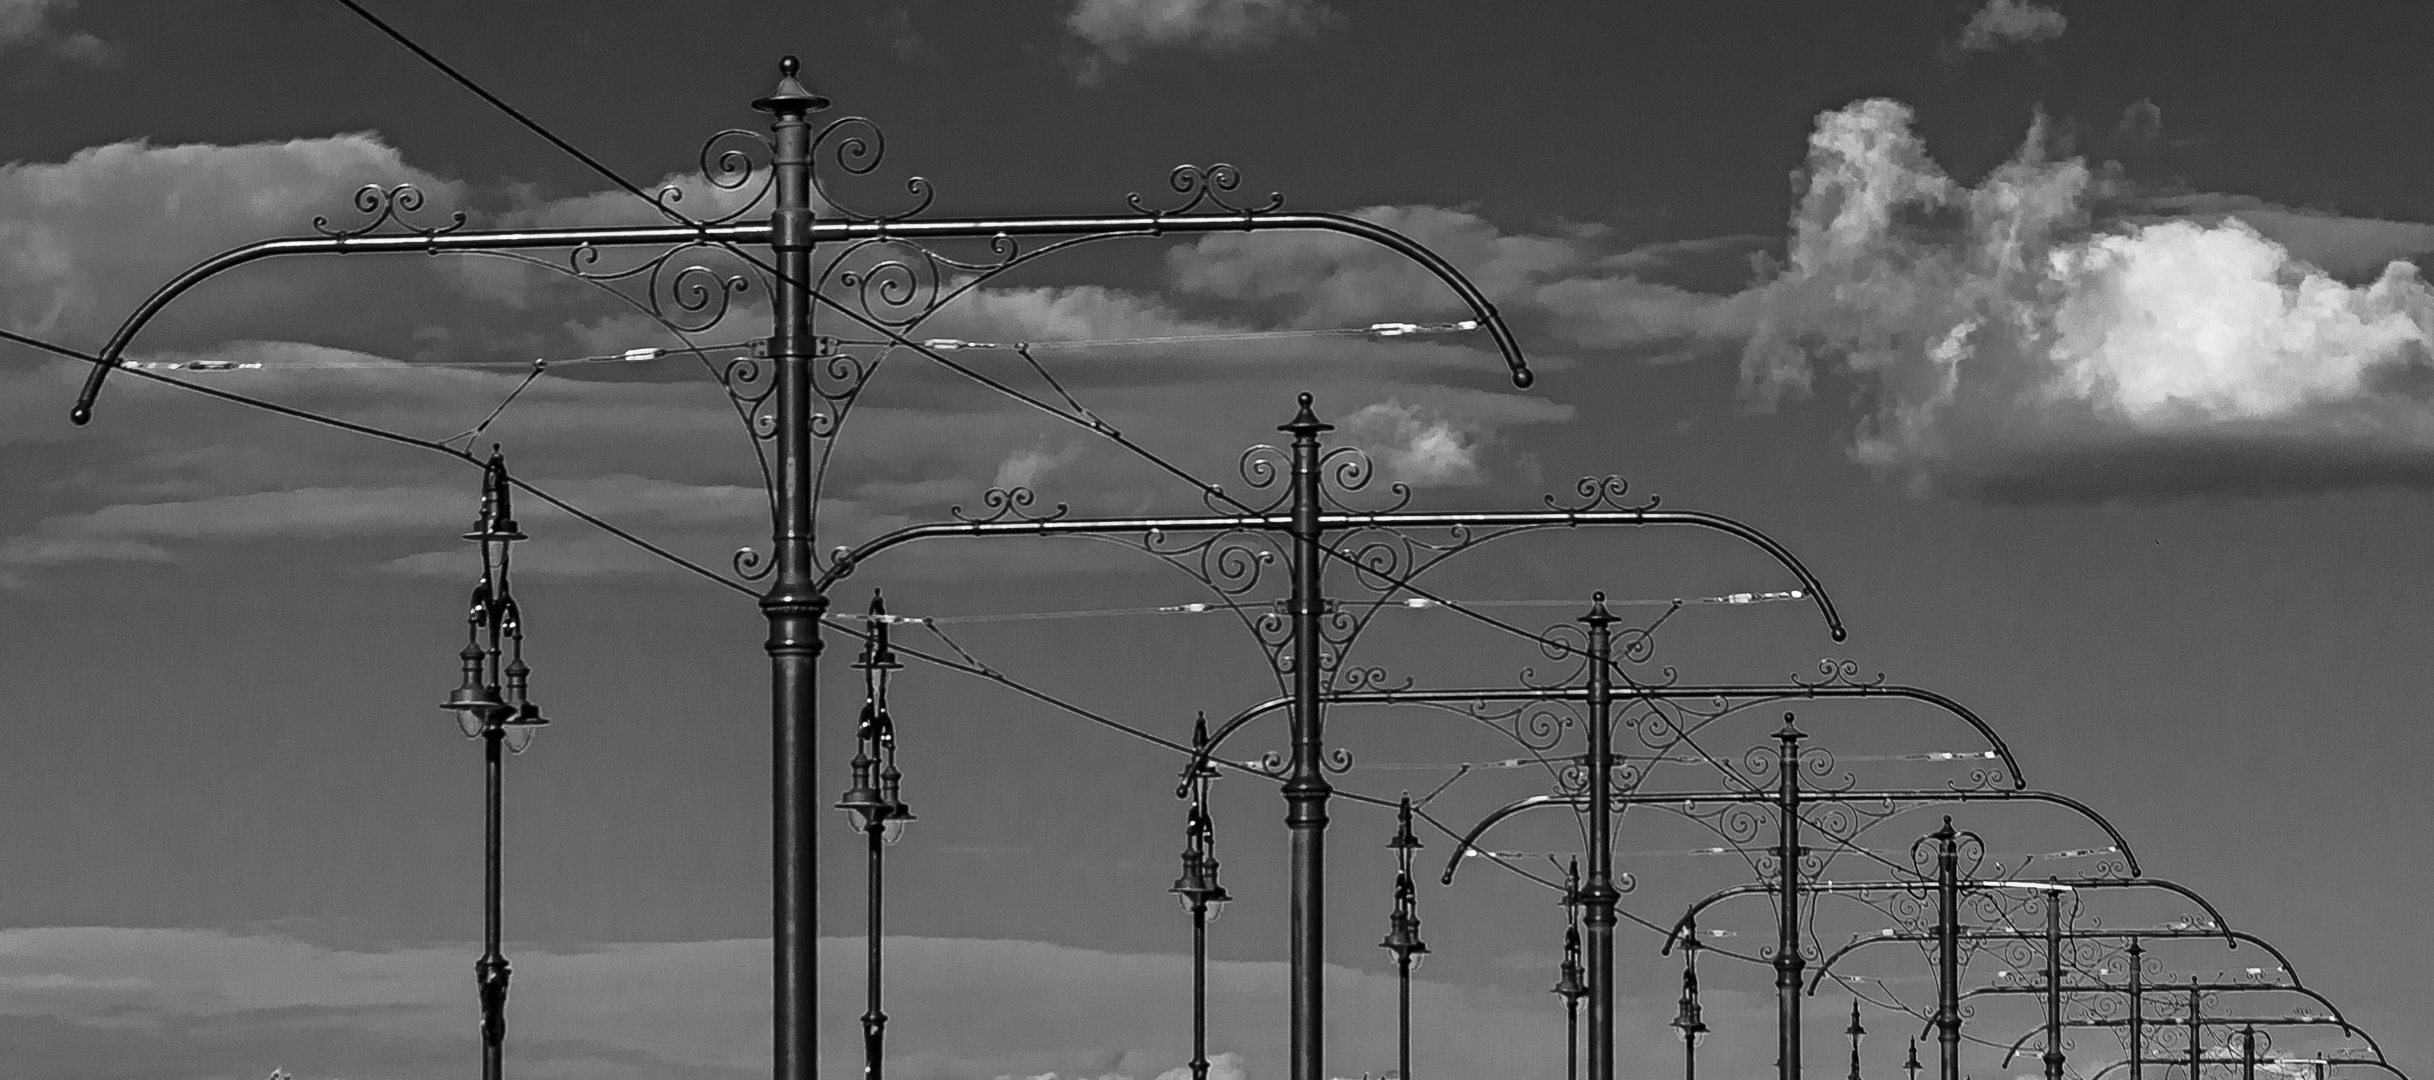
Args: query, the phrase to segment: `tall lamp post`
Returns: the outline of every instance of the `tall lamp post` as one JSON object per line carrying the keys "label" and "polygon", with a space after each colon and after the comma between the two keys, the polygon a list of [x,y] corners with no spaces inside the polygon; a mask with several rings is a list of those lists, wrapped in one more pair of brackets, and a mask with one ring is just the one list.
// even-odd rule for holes
{"label": "tall lamp post", "polygon": [[1566,1063],[1566,1080],[1577,1080],[1579,1043],[1578,1024],[1579,1003],[1589,992],[1582,980],[1581,942],[1578,922],[1581,903],[1578,861],[1576,857],[1568,866],[1562,905],[1566,910],[1566,928],[1563,958],[1559,967],[1559,982],[1551,990],[1565,1002],[1567,1040]]}
{"label": "tall lamp post", "polygon": [[1187,818],[1186,847],[1182,854],[1182,873],[1171,888],[1191,918],[1193,930],[1193,1051],[1189,1066],[1192,1080],[1206,1080],[1209,1067],[1206,1050],[1206,927],[1232,899],[1219,880],[1212,825],[1206,809],[1210,782],[1218,776],[1218,770],[1207,762],[1208,735],[1205,716],[1196,719],[1193,740],[1195,752],[1183,775],[1185,789],[1191,801]]}
{"label": "tall lamp post", "polygon": [[1676,1029],[1685,1049],[1685,1062],[1684,1080],[1694,1080],[1697,1048],[1710,1029],[1703,1023],[1696,969],[1696,958],[1699,947],[1695,930],[1689,930],[1682,935],[1684,963],[1681,993],[1677,1015],[1669,1024]]}
{"label": "tall lamp post", "polygon": [[484,1080],[502,1078],[506,1004],[511,968],[501,951],[502,750],[521,754],[546,720],[527,694],[529,671],[522,656],[523,632],[519,608],[510,591],[508,574],[511,544],[526,539],[513,517],[507,470],[496,446],[485,467],[481,510],[473,529],[462,537],[479,545],[484,568],[469,601],[467,643],[461,652],[462,682],[442,705],[455,713],[461,732],[484,743],[485,800],[484,952],[476,964]]}
{"label": "tall lamp post", "polygon": [[1410,984],[1412,971],[1430,950],[1420,936],[1420,920],[1416,911],[1416,896],[1411,871],[1413,853],[1423,846],[1412,829],[1413,805],[1406,792],[1398,804],[1398,829],[1388,846],[1395,851],[1399,863],[1389,930],[1380,945],[1396,956],[1399,998],[1398,1015],[1398,1080],[1409,1080],[1410,1048]]}
{"label": "tall lamp post", "polygon": [[882,597],[875,590],[868,612],[869,633],[864,650],[854,666],[865,674],[866,698],[859,723],[857,755],[851,760],[852,784],[836,805],[848,814],[849,825],[866,837],[868,849],[867,876],[867,943],[866,1010],[861,1019],[865,1049],[864,1080],[880,1080],[885,1016],[882,1006],[882,889],[883,849],[900,842],[905,826],[916,817],[900,797],[900,774],[896,762],[896,739],[886,697],[890,673],[903,667],[889,643],[889,625]]}

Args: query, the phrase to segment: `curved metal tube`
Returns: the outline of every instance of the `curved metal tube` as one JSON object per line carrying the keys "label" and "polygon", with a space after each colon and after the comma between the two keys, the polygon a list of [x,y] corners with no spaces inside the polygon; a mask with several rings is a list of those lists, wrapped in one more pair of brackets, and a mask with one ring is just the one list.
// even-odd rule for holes
{"label": "curved metal tube", "polygon": [[[2336,1024],[2343,1028],[2345,1035],[2368,1037],[2339,1017],[2311,1018],[2285,1016],[2281,1017],[2225,1017],[2218,1019],[2205,1019],[2200,1022],[2208,1026],[2250,1026],[2267,1027]],[[2091,1028],[2128,1027],[2127,1019],[2114,1020],[2062,1019],[2060,1025],[2066,1027]],[[2008,1068],[2029,1039],[2043,1032],[2043,1026],[2041,1022],[2037,1027],[2024,1034],[2011,1045],[2001,1066]]]}
{"label": "curved metal tube", "polygon": [[[2306,1058],[2297,1060],[2302,1063],[2320,1060],[2328,1066],[2339,1066],[2358,1065],[2380,1068],[2403,1080],[2408,1080],[2406,1073],[2384,1060],[2359,1058]],[[2091,1075],[2087,1080],[2102,1080],[2107,1074],[2130,1064],[2131,1059],[2125,1058],[2108,1064]],[[2288,1059],[2274,1058],[2274,1062],[2281,1063]],[[2364,1032],[2359,1032],[2360,1037],[2367,1037]]]}
{"label": "curved metal tube", "polygon": [[[2065,936],[2077,940],[2112,938],[2148,939],[2196,938],[2225,938],[2234,946],[2243,941],[2259,946],[2269,952],[2294,983],[2301,981],[2285,955],[2267,941],[2252,934],[2224,927],[2213,931],[2125,930],[2073,933]],[[1931,933],[1895,933],[1863,938],[1849,943],[1824,958],[1812,980],[1809,993],[1813,996],[1832,967],[1839,959],[1867,945],[1884,942],[1927,943],[1935,940]],[[1964,938],[1979,940],[2042,940],[2043,934],[2031,931],[2012,931],[1996,932],[1977,931],[1962,933]]]}
{"label": "curved metal tube", "polygon": [[[1850,791],[1819,793],[1820,800],[1851,803],[1872,801],[1934,803],[1989,801],[2022,801],[2050,803],[2071,809],[2107,833],[2133,876],[2141,873],[2141,866],[2126,837],[2106,819],[2082,803],[2065,796],[2039,790],[1916,790]],[[1485,831],[1507,818],[1530,809],[1559,803],[1577,808],[1586,806],[1586,796],[1541,795],[1522,799],[1486,816],[1463,837],[1440,880],[1449,886],[1463,856]],[[1629,792],[1611,798],[1619,806],[1673,803],[1773,803],[1777,797],[1771,791],[1668,793]],[[2219,912],[2203,897],[2173,882],[2137,877],[2115,879],[2077,879],[2064,882],[2079,887],[2150,886],[2174,890],[2206,909],[2219,925],[2223,922]],[[1909,888],[1916,882],[1886,882],[1852,886],[1871,888]],[[1695,906],[1686,921],[1708,903],[1725,896],[1721,893]],[[1813,887],[1823,891],[1851,891],[1822,884]]]}
{"label": "curved metal tube", "polygon": [[[1383,514],[1321,513],[1318,518],[1321,529],[1444,527],[1548,528],[1593,525],[1683,525],[1712,529],[1734,535],[1765,551],[1799,580],[1828,625],[1833,640],[1843,642],[1848,636],[1835,608],[1816,577],[1783,546],[1759,530],[1731,518],[1705,512],[1655,509],[1618,511],[1549,511]],[[901,528],[840,551],[816,586],[824,591],[854,571],[862,561],[885,550],[916,540],[955,536],[1026,535],[1048,536],[1140,531],[1201,532],[1247,529],[1283,530],[1291,523],[1288,514],[1260,514],[1195,517],[1080,519],[1069,518],[966,522],[935,522]]]}
{"label": "curved metal tube", "polygon": [[[813,243],[879,238],[940,239],[1108,233],[1159,236],[1167,234],[1298,229],[1338,232],[1374,242],[1417,262],[1449,286],[1480,319],[1507,364],[1515,387],[1528,388],[1535,380],[1514,337],[1486,296],[1441,256],[1391,228],[1344,215],[1328,213],[1245,213],[1160,216],[1127,215],[1060,218],[964,219],[873,223],[819,222],[810,227]],[[76,425],[87,424],[104,381],[137,334],[168,304],[196,285],[224,271],[262,259],[287,255],[373,253],[437,253],[489,249],[640,246],[695,241],[711,244],[769,244],[774,234],[770,222],[708,226],[657,226],[290,238],[256,243],[221,253],[179,274],[142,303],[109,339],[78,395],[69,418]]]}

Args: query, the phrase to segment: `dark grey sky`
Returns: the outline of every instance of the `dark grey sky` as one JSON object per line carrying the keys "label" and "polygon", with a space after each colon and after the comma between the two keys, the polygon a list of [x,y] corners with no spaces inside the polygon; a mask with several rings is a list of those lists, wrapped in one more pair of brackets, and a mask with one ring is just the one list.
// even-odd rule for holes
{"label": "dark grey sky", "polygon": [[[689,172],[702,136],[741,125],[789,50],[821,93],[886,127],[887,163],[854,194],[885,205],[916,172],[938,187],[936,214],[1115,212],[1180,162],[1237,164],[1247,192],[1387,220],[1436,247],[1498,300],[1541,374],[1517,393],[1479,341],[1237,343],[1051,356],[1079,395],[1187,469],[1230,479],[1239,448],[1272,439],[1300,389],[1427,506],[1526,508],[1595,474],[1766,529],[1822,578],[1853,634],[1834,647],[1806,605],[1691,605],[1658,633],[1656,660],[1692,682],[1775,681],[1830,654],[1964,701],[2000,729],[2030,779],[2108,814],[2146,861],[2276,944],[2406,1069],[2429,1061],[2426,933],[2423,656],[2434,600],[2419,541],[2434,523],[2434,412],[2425,401],[2434,305],[2410,260],[2434,248],[2433,84],[2412,75],[2434,15],[2400,4],[2006,3],[2061,18],[1985,22],[1970,2],[1467,5],[1426,0],[1045,0],[901,3],[383,6],[399,28],[640,184]],[[434,705],[453,684],[476,475],[440,460],[118,378],[91,428],[67,425],[76,369],[9,346],[0,361],[0,637],[8,699],[0,795],[0,1059],[22,1076],[435,1076],[470,1059],[479,889],[478,756]],[[512,1055],[568,1075],[735,1077],[765,1066],[768,734],[761,622],[749,603],[529,506],[520,580],[538,696],[560,722],[510,768],[508,926],[518,970]],[[627,198],[328,3],[117,4],[0,1],[0,326],[91,349],[159,281],[222,247],[344,220],[357,184],[410,180],[484,223],[650,219]],[[901,1077],[1158,1076],[1185,1054],[1184,923],[1166,892],[1182,837],[1169,755],[978,681],[915,665],[896,691],[914,833],[891,856]],[[472,426],[521,376],[429,364],[576,357],[668,342],[612,303],[494,263],[419,260],[266,266],[196,292],[146,334],[138,359],[355,365],[216,374],[213,384],[436,438]],[[1457,318],[1447,296],[1368,253],[1311,239],[1228,239],[1083,251],[979,292],[923,332],[976,340],[1096,339]],[[765,534],[750,451],[699,367],[663,363],[543,378],[492,428],[518,472],[711,566]],[[975,505],[991,485],[1023,482],[1085,514],[1191,508],[1191,495],[1116,452],[907,360],[890,361],[841,441],[822,546]],[[1241,629],[1214,613],[948,625],[956,643],[1017,679],[1172,738],[1274,691]],[[1546,892],[1482,865],[1420,895],[1431,947],[1422,1055],[1441,1071],[1558,1069],[1548,985],[1561,922]],[[838,602],[943,617],[1175,605],[1205,598],[1191,580],[1111,549],[1029,542],[893,556],[854,575]],[[1439,571],[1446,596],[1498,600],[1662,599],[1792,587],[1763,556],[1711,536],[1619,532],[1504,540]],[[1280,1074],[1284,837],[1273,791],[1231,779],[1216,807],[1233,907],[1212,938],[1224,967],[1213,1047]],[[1343,805],[1332,844],[1339,1073],[1389,1070],[1386,814]],[[1338,783],[1386,798],[1448,772],[1380,767],[1505,759],[1513,744],[1458,718],[1343,711],[1331,726],[1364,764]],[[1358,656],[1426,684],[1509,682],[1538,652],[1439,612],[1387,611]],[[1940,782],[1935,769],[1870,757],[1976,749],[1969,732],[1896,707],[1800,710],[1870,783]],[[1645,821],[1623,829],[1635,913],[1661,921],[1734,876],[1691,830]],[[1621,939],[1629,1063],[1674,1068],[1661,1036],[1678,970],[1634,930]],[[1769,972],[1710,967],[1716,1068],[1765,1067]],[[2059,815],[1965,813],[2003,858],[2103,845]],[[859,925],[859,853],[838,822],[823,827],[829,929]],[[1432,808],[1452,823],[1538,789],[1523,772],[1477,769]],[[840,951],[824,1051],[843,1069],[859,975]],[[1817,997],[1813,1068],[1837,1059],[1844,994]],[[1511,825],[1496,846],[1535,851],[1577,843],[1555,819]],[[1906,1024],[1871,1020],[1870,1069],[1893,1067]],[[850,729],[824,730],[824,782],[843,790]],[[766,310],[751,293],[710,342],[757,335]],[[1936,824],[1920,812],[1872,834],[1893,850]],[[1755,905],[1710,923],[1759,941],[1768,919]],[[2198,951],[2173,969],[2210,973],[2260,960]],[[2008,1042],[2027,1021],[1989,1009],[1986,1036]],[[1570,607],[1499,608],[1536,627]],[[2114,924],[2180,915],[2128,904]]]}

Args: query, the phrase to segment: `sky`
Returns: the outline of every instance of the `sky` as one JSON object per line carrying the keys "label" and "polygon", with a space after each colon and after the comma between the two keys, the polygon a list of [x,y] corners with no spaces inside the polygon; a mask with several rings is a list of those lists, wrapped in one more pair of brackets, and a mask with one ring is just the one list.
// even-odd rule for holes
{"label": "sky", "polygon": [[[705,137],[746,127],[788,52],[817,92],[885,129],[884,160],[827,195],[884,213],[926,177],[932,217],[1125,212],[1128,192],[1159,206],[1177,164],[1236,166],[1241,200],[1356,214],[1429,244],[1495,300],[1539,378],[1518,390],[1482,335],[1240,337],[1468,317],[1440,284],[1370,247],[1309,232],[1111,241],[1051,256],[965,294],[919,333],[978,342],[1195,341],[1037,349],[956,351],[974,370],[1048,398],[1060,387],[1165,461],[1248,497],[1237,463],[1310,395],[1347,445],[1422,509],[1538,509],[1594,476],[1764,529],[1814,571],[1851,633],[1837,645],[1807,602],[1699,603],[1798,585],[1763,554],[1713,532],[1586,530],[1500,539],[1430,571],[1431,588],[1532,630],[1572,620],[1601,589],[1650,646],[1636,678],[1776,684],[1831,657],[1961,702],[1996,728],[2030,785],[2082,800],[2120,829],[2141,862],[2269,942],[2406,1070],[2434,1063],[2429,966],[2424,654],[2434,597],[2419,541],[2434,525],[2434,155],[2416,52],[2434,16],[2411,5],[1984,0],[1487,5],[1425,0],[1076,0],[504,5],[372,4],[399,29],[636,185],[678,185],[689,213],[734,205],[696,176]],[[474,1068],[480,887],[480,756],[435,705],[455,684],[479,474],[460,462],[117,376],[88,427],[66,419],[84,365],[0,344],[0,823],[0,1070],[16,1077],[406,1079]],[[556,722],[507,768],[506,915],[516,1076],[716,1080],[767,1075],[769,824],[765,625],[750,599],[525,500],[515,567],[536,697]],[[656,213],[323,0],[0,0],[0,328],[91,351],[160,282],[226,247],[351,223],[363,184],[415,184],[418,222],[494,227],[655,222]],[[1189,1053],[1188,925],[1170,895],[1184,823],[1172,753],[990,681],[916,662],[891,687],[913,827],[888,857],[888,1075],[910,1080],[1173,1078]],[[189,293],[136,339],[134,362],[257,365],[181,378],[432,440],[475,429],[544,360],[677,344],[615,296],[495,258],[355,258],[261,263]],[[1139,613],[1211,599],[1192,578],[1117,545],[1025,540],[916,544],[859,568],[835,597],[849,613],[882,588],[906,646],[972,661],[1106,719],[1174,740],[1276,693],[1258,645],[1223,613]],[[482,429],[519,476],[717,573],[768,532],[751,439],[698,361],[554,366]],[[877,373],[833,444],[819,546],[979,510],[993,486],[1092,516],[1201,511],[1192,488],[1115,445],[907,354]],[[1415,1070],[1439,1077],[1559,1074],[1556,894],[1478,858],[1439,887],[1454,839],[1424,829]],[[1286,837],[1272,784],[1229,775],[1212,806],[1231,906],[1211,932],[1211,1049],[1221,1078],[1283,1076]],[[1386,801],[1408,789],[1453,829],[1548,786],[1506,730],[1441,711],[1342,708],[1327,729],[1355,758],[1339,789]],[[1390,812],[1344,799],[1329,833],[1329,1071],[1347,1077],[1393,1070]],[[1507,685],[1570,670],[1531,641],[1440,610],[1385,609],[1348,660],[1424,686]],[[1862,786],[1938,785],[1967,771],[1903,755],[1982,752],[1975,732],[1917,704],[1811,701],[1787,708]],[[1703,915],[1708,1075],[1761,1075],[1773,1062],[1772,970],[1721,955],[1767,942],[1771,910],[1747,898]],[[2068,813],[1980,805],[1897,814],[1860,842],[1896,862],[1949,811],[2008,873],[2082,873],[2107,837]],[[1665,924],[1749,872],[1694,823],[1634,812],[1615,840],[1633,917]],[[833,820],[822,828],[822,1072],[859,1068],[861,851]],[[1679,959],[1631,923],[1618,938],[1620,1074],[1671,1076]],[[823,662],[820,783],[844,790],[859,693],[837,636]],[[1542,873],[1580,837],[1553,814],[1517,817],[1484,841]],[[1810,998],[1806,1067],[1842,1072],[1851,989]],[[2151,926],[2195,912],[2183,899],[2090,890],[2076,919]],[[1930,993],[1918,953],[1875,949],[1850,962],[1874,999]],[[2276,963],[2256,950],[2176,942],[2162,969],[2185,979]],[[1917,1022],[1870,1001],[1865,1072],[1891,1076]],[[766,332],[767,298],[748,285],[696,342],[733,345]],[[1888,924],[1874,908],[1820,905],[1814,931],[1829,948]],[[2006,1046],[2035,1020],[2017,999],[1981,1008],[1970,1032]],[[1785,708],[1725,720],[1720,753],[1765,742]],[[2119,1055],[2107,1034],[2081,1031],[2069,1053],[2079,1076]],[[2037,1063],[1973,1045],[1971,1076],[2022,1076]],[[1245,728],[1230,758],[1284,747],[1274,719]],[[2302,1053],[2351,1043],[2294,1028],[2275,1046]],[[1827,877],[1881,872],[1856,854]]]}

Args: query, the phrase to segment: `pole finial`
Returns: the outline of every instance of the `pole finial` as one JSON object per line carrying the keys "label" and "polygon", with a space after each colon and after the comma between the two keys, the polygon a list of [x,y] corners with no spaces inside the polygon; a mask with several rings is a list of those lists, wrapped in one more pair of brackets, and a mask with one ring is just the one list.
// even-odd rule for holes
{"label": "pole finial", "polygon": [[780,116],[799,116],[826,108],[830,104],[828,100],[806,89],[799,80],[800,62],[796,56],[789,54],[782,57],[779,65],[781,77],[775,89],[768,95],[755,100],[752,105],[756,110]]}

